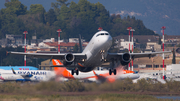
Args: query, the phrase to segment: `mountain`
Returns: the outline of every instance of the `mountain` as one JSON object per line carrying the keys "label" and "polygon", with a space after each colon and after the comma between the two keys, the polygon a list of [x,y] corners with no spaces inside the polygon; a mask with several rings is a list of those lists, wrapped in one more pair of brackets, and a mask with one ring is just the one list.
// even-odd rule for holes
{"label": "mountain", "polygon": [[[111,0],[113,1],[105,0],[87,0],[91,2],[91,3],[95,3],[99,2],[102,3],[105,7],[110,13],[111,14],[120,14],[122,18],[123,17],[127,17],[127,15],[134,16],[138,19],[142,20],[146,27],[157,32],[159,34],[161,34],[161,28],[162,26],[166,26],[165,34],[172,35],[179,35],[179,33],[178,31],[180,28],[180,4],[179,0]],[[56,2],[56,0],[18,0],[20,1],[29,8],[31,4],[42,4],[46,10],[47,12],[51,7],[51,2]],[[3,5],[5,2],[5,0],[1,0],[0,3],[0,9],[6,7]],[[69,2],[73,1],[77,3],[80,0],[70,0],[67,2]]]}

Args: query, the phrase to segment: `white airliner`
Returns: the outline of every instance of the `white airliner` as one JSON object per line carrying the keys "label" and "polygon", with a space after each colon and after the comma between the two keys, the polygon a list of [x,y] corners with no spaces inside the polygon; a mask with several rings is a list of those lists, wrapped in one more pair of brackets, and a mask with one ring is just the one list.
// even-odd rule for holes
{"label": "white airliner", "polygon": [[11,54],[25,55],[38,58],[39,58],[60,59],[63,63],[63,65],[62,67],[72,68],[71,74],[73,75],[75,72],[77,76],[79,73],[79,71],[84,72],[88,72],[92,71],[95,67],[99,67],[102,66],[102,63],[109,62],[111,62],[112,65],[110,66],[109,73],[111,76],[112,72],[116,75],[116,71],[115,66],[117,66],[117,63],[120,62],[123,66],[128,64],[131,60],[131,59],[143,57],[151,57],[157,55],[155,54],[170,53],[170,51],[162,52],[141,53],[109,53],[108,51],[110,48],[112,44],[112,38],[110,34],[106,31],[101,30],[101,31],[98,32],[94,34],[94,35],[87,46],[86,47],[83,51],[82,53],[64,53],[56,54],[38,53],[33,53],[15,52],[8,52]]}
{"label": "white airliner", "polygon": [[0,80],[3,81],[32,81],[36,82],[43,81],[48,81],[52,79],[54,79],[55,75],[55,73],[51,71],[43,70],[14,70],[16,71],[12,70],[1,70],[0,73]]}
{"label": "white airliner", "polygon": [[[101,71],[95,70],[87,73],[79,72],[79,73],[78,77],[76,74],[75,76],[71,75],[70,70],[68,70],[64,67],[60,68],[58,67],[54,67],[54,71],[42,70],[15,70],[15,72],[12,68],[12,70],[1,70],[0,73],[0,80],[3,81],[32,81],[34,82],[47,81],[55,79],[58,81],[66,81],[70,79],[87,80],[93,82],[101,83],[106,81],[111,83],[115,81],[116,80],[121,80],[127,78],[135,79],[139,78],[139,74],[135,74],[133,71],[125,70],[121,69],[123,68],[118,68],[117,73],[119,74],[117,75],[109,75],[108,71]],[[63,65],[60,61],[56,59],[52,59],[53,66],[54,65]],[[57,78],[61,77],[60,78],[60,79]]]}

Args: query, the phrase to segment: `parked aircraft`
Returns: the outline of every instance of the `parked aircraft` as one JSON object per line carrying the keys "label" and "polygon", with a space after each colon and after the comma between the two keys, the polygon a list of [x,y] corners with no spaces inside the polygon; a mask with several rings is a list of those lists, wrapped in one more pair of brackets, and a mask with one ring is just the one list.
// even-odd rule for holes
{"label": "parked aircraft", "polygon": [[48,81],[54,78],[55,76],[54,72],[46,70],[15,70],[11,69],[13,70],[1,70],[0,73],[0,80],[3,81],[32,81],[36,82],[37,81]]}
{"label": "parked aircraft", "polygon": [[0,66],[0,71],[1,69],[4,70],[11,70],[13,68],[15,70],[38,70],[38,68],[30,66]]}
{"label": "parked aircraft", "polygon": [[[71,71],[66,69],[66,67],[60,67],[62,68],[56,67],[54,67],[54,71],[42,70],[8,70],[4,70],[0,71],[0,79],[3,81],[48,81],[52,79],[55,79],[63,81],[66,81],[70,79],[86,80],[94,82],[106,82],[104,81],[110,82],[114,82],[115,80],[119,80],[127,78],[135,79],[139,78],[139,75],[134,73],[133,71],[125,70],[122,68],[117,69],[117,75],[109,75],[108,70],[103,71],[95,70],[92,71],[87,73],[81,72],[79,72],[79,76],[75,75],[74,76],[70,73]],[[53,59],[52,58],[52,63],[57,66],[60,65],[64,65],[59,61],[61,60]],[[62,78],[61,79],[57,79],[58,77]]]}
{"label": "parked aircraft", "polygon": [[106,31],[102,30],[98,32],[94,34],[94,35],[87,46],[86,47],[83,51],[82,53],[62,53],[58,54],[38,53],[33,53],[15,52],[10,52],[8,53],[14,54],[31,56],[32,57],[41,58],[58,59],[62,60],[63,64],[61,67],[63,67],[72,68],[71,73],[73,76],[75,72],[77,76],[79,73],[79,71],[84,72],[89,72],[93,70],[94,70],[95,67],[101,67],[103,62],[104,63],[107,62],[111,62],[112,66],[111,64],[109,71],[109,75],[111,75],[113,72],[115,76],[116,74],[116,69],[117,63],[119,63],[123,66],[127,65],[131,60],[131,59],[143,57],[150,57],[157,55],[155,54],[170,53],[170,51],[160,52],[141,53],[109,53],[108,51],[110,48],[112,44],[112,39],[111,35]]}
{"label": "parked aircraft", "polygon": [[[68,70],[64,67],[65,68],[54,67],[54,69],[56,73],[60,78],[61,76],[61,80],[76,79],[81,80],[86,80],[94,82],[106,82],[104,81],[110,82],[114,82],[116,80],[121,80],[127,78],[135,79],[139,78],[139,74],[135,74],[134,71],[127,70],[123,70],[123,68],[121,67],[117,68],[117,75],[109,75],[109,71],[107,70],[101,70],[103,71],[98,70],[94,70],[86,73],[82,72],[79,72],[79,75],[72,75],[70,70]],[[59,66],[57,65],[64,65],[59,61],[61,60],[53,59],[52,60],[53,65]],[[63,76],[63,79],[62,78]]]}

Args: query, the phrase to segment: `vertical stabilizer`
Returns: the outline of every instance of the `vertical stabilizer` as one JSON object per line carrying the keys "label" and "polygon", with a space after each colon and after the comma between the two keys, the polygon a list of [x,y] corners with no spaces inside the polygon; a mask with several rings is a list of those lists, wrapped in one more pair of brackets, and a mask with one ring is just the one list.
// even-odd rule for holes
{"label": "vertical stabilizer", "polygon": [[79,41],[80,53],[82,53],[82,44],[81,35],[79,33]]}
{"label": "vertical stabilizer", "polygon": [[[66,69],[66,67],[60,67],[62,68],[56,67],[54,67],[54,71],[55,71],[57,75],[62,75],[63,73]],[[59,61],[61,60],[53,59],[52,60],[53,65],[64,65]]]}
{"label": "vertical stabilizer", "polygon": [[[65,68],[67,67],[54,67],[54,70],[57,76],[60,76],[71,79],[74,79],[73,75],[71,75],[71,73]],[[61,60],[56,59],[52,59],[53,66],[54,65],[64,65],[59,61]]]}

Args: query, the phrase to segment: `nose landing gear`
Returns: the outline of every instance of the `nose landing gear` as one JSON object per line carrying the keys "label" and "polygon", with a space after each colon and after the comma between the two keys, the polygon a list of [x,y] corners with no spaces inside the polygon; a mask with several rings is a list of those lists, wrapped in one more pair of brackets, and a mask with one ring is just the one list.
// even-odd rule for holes
{"label": "nose landing gear", "polygon": [[100,52],[101,56],[101,62],[102,62],[106,61],[105,56],[105,50],[101,50]]}

